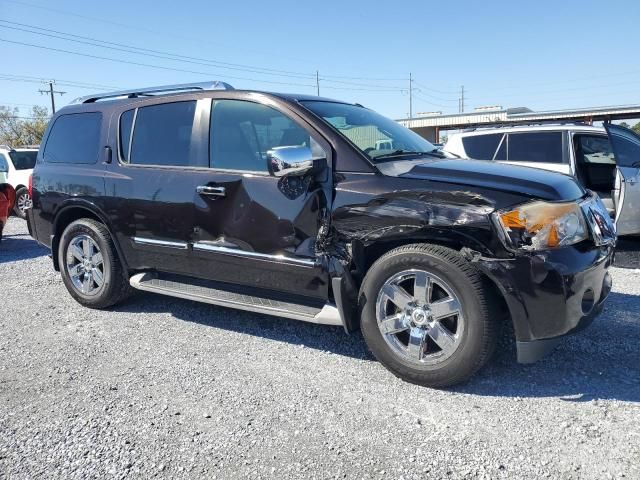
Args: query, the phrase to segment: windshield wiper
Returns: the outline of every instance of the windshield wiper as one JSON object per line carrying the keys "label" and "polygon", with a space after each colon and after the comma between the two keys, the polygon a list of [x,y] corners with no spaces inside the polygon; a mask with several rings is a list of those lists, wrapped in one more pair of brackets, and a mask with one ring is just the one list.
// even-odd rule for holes
{"label": "windshield wiper", "polygon": [[372,157],[373,160],[396,157],[412,155],[413,156],[420,156],[427,155],[436,156],[442,159],[443,155],[437,153],[437,150],[433,150],[428,152],[420,151],[416,151],[404,150],[400,149],[390,153]]}
{"label": "windshield wiper", "polygon": [[374,159],[388,158],[392,157],[410,155],[418,155],[418,156],[426,154],[428,152],[422,152],[399,149],[392,152],[372,157]]}

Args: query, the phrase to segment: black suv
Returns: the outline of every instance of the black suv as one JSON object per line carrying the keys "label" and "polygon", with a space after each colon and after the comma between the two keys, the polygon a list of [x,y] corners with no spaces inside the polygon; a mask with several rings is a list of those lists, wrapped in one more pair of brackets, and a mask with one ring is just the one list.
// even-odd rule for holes
{"label": "black suv", "polygon": [[389,370],[405,380],[428,386],[445,386],[465,381],[488,360],[496,343],[499,320],[508,316],[514,324],[519,362],[536,361],[565,335],[586,326],[601,310],[612,284],[607,270],[613,259],[615,230],[599,198],[567,176],[535,169],[447,157],[418,135],[362,106],[317,97],[235,90],[220,82],[125,91],[81,98],[56,113],[47,129],[32,180],[33,207],[28,212],[30,234],[52,250],[53,262],[70,294],[81,304],[94,308],[111,307],[136,289],[304,321],[343,326],[348,333],[360,328],[371,351]]}

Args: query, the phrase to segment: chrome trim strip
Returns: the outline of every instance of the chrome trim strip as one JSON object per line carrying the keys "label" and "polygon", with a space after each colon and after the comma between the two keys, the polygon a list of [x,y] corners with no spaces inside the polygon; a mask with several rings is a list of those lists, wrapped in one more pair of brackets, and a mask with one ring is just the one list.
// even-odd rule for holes
{"label": "chrome trim strip", "polygon": [[185,242],[181,242],[167,241],[147,238],[137,237],[133,237],[133,242],[139,245],[155,246],[171,248],[185,250],[188,248],[188,244]]}
{"label": "chrome trim strip", "polygon": [[325,304],[321,310],[313,316],[281,309],[244,303],[200,295],[192,294],[158,286],[152,285],[147,285],[144,283],[156,277],[153,273],[145,272],[133,275],[130,279],[130,285],[135,289],[157,293],[179,298],[231,308],[263,314],[303,321],[311,323],[338,326],[342,326],[343,324],[339,311],[334,304],[330,303]]}
{"label": "chrome trim strip", "polygon": [[204,251],[245,258],[249,258],[277,263],[301,266],[312,268],[316,265],[316,261],[289,257],[281,254],[277,255],[266,254],[225,247],[212,245],[199,242],[193,244],[193,249],[199,251]]}

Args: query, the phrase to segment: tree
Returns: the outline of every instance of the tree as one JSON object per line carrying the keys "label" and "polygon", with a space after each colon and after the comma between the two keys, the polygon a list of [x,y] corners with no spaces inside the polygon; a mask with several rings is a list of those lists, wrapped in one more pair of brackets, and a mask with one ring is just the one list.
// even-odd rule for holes
{"label": "tree", "polygon": [[46,129],[49,119],[48,109],[45,107],[33,106],[28,116],[20,116],[19,109],[4,106],[0,106],[0,144],[5,144],[14,147],[25,145],[39,145]]}
{"label": "tree", "polygon": [[632,127],[631,128],[633,131],[639,134],[640,134],[640,122],[638,122]]}

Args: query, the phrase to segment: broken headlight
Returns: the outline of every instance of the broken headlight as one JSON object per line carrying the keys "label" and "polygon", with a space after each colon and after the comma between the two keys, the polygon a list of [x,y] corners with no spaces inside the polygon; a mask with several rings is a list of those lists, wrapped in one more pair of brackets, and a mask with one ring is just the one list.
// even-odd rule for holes
{"label": "broken headlight", "polygon": [[506,211],[499,211],[493,214],[505,234],[509,246],[529,250],[543,250],[575,244],[589,238],[588,229],[584,215],[579,205],[575,202],[559,203],[550,203],[539,201],[534,201]]}

